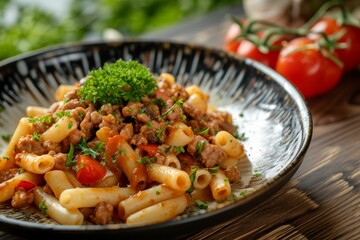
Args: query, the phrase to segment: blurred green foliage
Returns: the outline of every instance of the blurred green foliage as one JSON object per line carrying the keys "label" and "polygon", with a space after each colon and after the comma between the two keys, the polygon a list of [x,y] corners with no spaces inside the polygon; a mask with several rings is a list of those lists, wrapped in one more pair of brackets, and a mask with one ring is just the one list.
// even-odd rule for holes
{"label": "blurred green foliage", "polygon": [[[47,11],[42,8],[30,7],[15,1],[7,0],[0,0],[0,59],[4,59],[15,55],[59,43],[78,41],[83,40],[90,37],[100,39],[103,31],[107,28],[113,28],[118,30],[125,36],[135,36],[161,27],[168,26],[181,20],[186,17],[193,16],[205,13],[219,7],[234,3],[241,3],[241,0],[98,0],[94,1],[82,0],[71,0],[70,7],[65,16],[59,17],[54,15],[53,12]],[[10,23],[5,22],[6,8],[7,10],[10,4],[17,12],[16,18]]]}

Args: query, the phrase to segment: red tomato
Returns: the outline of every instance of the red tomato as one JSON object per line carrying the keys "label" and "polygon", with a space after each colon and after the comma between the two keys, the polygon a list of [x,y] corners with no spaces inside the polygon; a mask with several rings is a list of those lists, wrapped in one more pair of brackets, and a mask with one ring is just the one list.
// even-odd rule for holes
{"label": "red tomato", "polygon": [[240,26],[236,23],[232,23],[226,33],[225,36],[224,46],[225,50],[232,52],[236,52],[240,44],[241,40],[236,40],[234,41],[235,38],[240,35],[241,31],[241,30]]}
{"label": "red tomato", "polygon": [[[339,43],[347,43],[347,48],[343,49],[337,49],[336,52],[338,54],[339,58],[344,64],[344,71],[348,71],[356,68],[360,63],[360,29],[354,26],[346,25],[341,26],[335,19],[328,17],[323,17],[316,23],[311,27],[310,31],[319,32],[323,32],[330,36],[335,34],[342,30],[346,31],[343,36],[336,41]],[[317,39],[321,38],[321,35],[315,34],[309,34],[309,38],[313,39]]]}
{"label": "red tomato", "polygon": [[142,144],[138,146],[140,148],[146,151],[150,157],[153,157],[158,151],[158,145],[156,144]]}
{"label": "red tomato", "polygon": [[[274,69],[281,49],[290,39],[290,38],[283,36],[278,39],[272,43],[272,46],[280,48],[275,50],[271,50],[267,53],[264,53],[260,51],[256,45],[251,42],[247,40],[243,40],[237,50],[237,54],[240,56],[246,57],[260,62]],[[263,33],[259,33],[260,37]]]}
{"label": "red tomato", "polygon": [[77,158],[77,165],[78,169],[76,175],[77,179],[83,184],[87,185],[92,184],[102,179],[105,175],[107,171],[106,167],[105,167],[98,162],[89,156],[85,155],[79,155]]}
{"label": "red tomato", "polygon": [[302,36],[301,38],[297,38],[291,41],[282,49],[276,66],[276,70],[295,85],[306,99],[312,97],[325,93],[337,85],[341,78],[342,72],[342,68],[331,60],[321,54],[319,50],[313,47],[315,41]]}
{"label": "red tomato", "polygon": [[24,180],[21,180],[19,184],[16,186],[19,188],[24,188],[26,192],[27,191],[31,191],[38,185],[35,183]]}

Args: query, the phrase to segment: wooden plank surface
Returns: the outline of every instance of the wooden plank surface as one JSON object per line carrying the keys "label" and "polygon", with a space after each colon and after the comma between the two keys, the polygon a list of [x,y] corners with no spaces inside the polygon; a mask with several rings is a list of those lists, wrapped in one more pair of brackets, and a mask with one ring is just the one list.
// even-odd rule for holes
{"label": "wooden plank surface", "polygon": [[[331,92],[323,96],[307,101],[314,118],[314,132],[312,142],[302,165],[291,181],[272,197],[253,210],[221,224],[194,234],[181,236],[177,239],[336,239],[360,239],[360,196],[359,192],[360,182],[360,71],[358,70],[344,75],[341,83]],[[200,44],[217,48],[222,48],[224,35],[229,23],[227,16],[231,15],[238,16],[244,14],[240,6],[233,6],[218,10],[205,16],[192,18],[169,28],[146,34],[142,37],[148,39],[163,39]],[[9,234],[0,233],[0,239],[21,239]]]}

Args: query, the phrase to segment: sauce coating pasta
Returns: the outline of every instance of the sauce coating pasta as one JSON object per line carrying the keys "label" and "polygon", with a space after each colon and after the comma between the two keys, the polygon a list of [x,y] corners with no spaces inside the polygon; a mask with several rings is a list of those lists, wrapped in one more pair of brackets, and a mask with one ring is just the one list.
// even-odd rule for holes
{"label": "sauce coating pasta", "polygon": [[[170,73],[163,73],[153,79],[155,88],[149,87],[149,91],[138,100],[127,97],[119,101],[91,100],[83,94],[89,80],[98,76],[96,72],[71,86],[59,86],[55,96],[56,102],[47,108],[38,109],[35,105],[28,108],[27,117],[22,118],[8,149],[0,159],[0,195],[7,194],[1,201],[10,203],[14,208],[26,208],[32,205],[44,212],[60,224],[80,224],[84,222],[96,224],[124,223],[129,224],[149,224],[170,220],[182,213],[189,206],[200,199],[189,200],[193,191],[209,192],[208,196],[201,198],[222,201],[230,196],[232,184],[239,183],[241,176],[236,164],[244,152],[242,143],[235,138],[237,129],[233,124],[231,113],[219,111],[208,103],[209,95],[204,93],[195,85],[186,87],[176,84],[176,79]],[[120,93],[131,94],[132,85],[121,85]],[[26,173],[36,177],[36,181],[31,178],[21,178]],[[93,95],[103,93],[99,87]],[[135,201],[136,207],[128,204]]]}

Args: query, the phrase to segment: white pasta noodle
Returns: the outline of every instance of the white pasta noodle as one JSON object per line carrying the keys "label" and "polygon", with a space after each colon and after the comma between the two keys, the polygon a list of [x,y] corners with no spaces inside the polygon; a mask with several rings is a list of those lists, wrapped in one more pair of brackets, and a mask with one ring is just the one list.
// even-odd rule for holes
{"label": "white pasta noodle", "polygon": [[147,224],[158,223],[172,219],[184,211],[188,204],[187,199],[184,194],[177,197],[163,201],[134,213],[127,218],[126,223],[129,224]]}
{"label": "white pasta noodle", "polygon": [[150,179],[157,182],[162,183],[164,183],[175,190],[182,191],[184,192],[190,188],[191,184],[190,178],[187,172],[171,167],[159,164],[152,164],[148,165],[147,170]]}
{"label": "white pasta noodle", "polygon": [[74,85],[59,85],[55,93],[54,97],[56,101],[60,101],[64,100],[64,96],[69,92],[76,89],[76,86]]}
{"label": "white pasta noodle", "polygon": [[209,185],[214,199],[217,201],[221,201],[225,199],[230,196],[231,192],[231,187],[229,181],[226,177],[222,170],[218,170],[214,175],[211,180]]}
{"label": "white pasta noodle", "polygon": [[64,172],[60,170],[51,170],[53,171],[48,171],[44,176],[45,179],[47,183],[53,192],[57,199],[59,199],[60,195],[64,190],[74,188],[73,186],[68,179],[67,175]]}
{"label": "white pasta noodle", "polygon": [[191,128],[186,125],[182,122],[176,122],[171,129],[169,135],[165,138],[164,143],[171,146],[185,146],[191,142],[194,138],[194,133]]}
{"label": "white pasta noodle", "polygon": [[202,189],[208,186],[210,182],[212,177],[210,173],[210,172],[205,169],[197,169],[195,173],[195,178],[193,184],[193,185],[195,189]]}
{"label": "white pasta noodle", "polygon": [[21,118],[13,134],[6,151],[1,157],[0,155],[0,171],[9,169],[15,166],[15,147],[21,137],[25,136],[31,133],[31,127],[28,121],[28,118]]}
{"label": "white pasta noodle", "polygon": [[174,153],[170,153],[166,154],[165,158],[164,165],[172,167],[179,169],[181,169],[181,165],[179,160]]}
{"label": "white pasta noodle", "polygon": [[29,117],[42,116],[47,114],[48,109],[43,107],[33,106],[28,106],[26,109],[26,115]]}
{"label": "white pasta noodle", "polygon": [[37,155],[32,153],[18,153],[16,159],[16,164],[21,167],[30,172],[38,174],[44,174],[49,171],[54,167],[55,163],[54,157],[48,154],[41,155]]}
{"label": "white pasta noodle", "polygon": [[60,196],[59,200],[62,206],[66,208],[78,208],[91,207],[95,207],[98,203],[107,201],[114,206],[118,205],[119,202],[124,199],[137,192],[134,189],[125,187],[111,186],[113,187],[95,188],[78,188],[68,189],[62,192]]}
{"label": "white pasta noodle", "polygon": [[38,187],[34,191],[34,202],[37,206],[41,208],[53,219],[57,222],[63,225],[80,225],[83,223],[84,217],[78,209],[67,209],[63,207],[55,197],[44,192],[43,189]]}
{"label": "white pasta noodle", "polygon": [[126,219],[131,214],[147,207],[159,202],[181,195],[184,192],[177,191],[172,189],[164,184],[161,184],[138,192],[137,194],[133,195],[126,199],[121,201],[118,206],[119,215],[122,219]]}
{"label": "white pasta noodle", "polygon": [[54,124],[40,136],[43,141],[50,141],[55,143],[59,143],[63,140],[69,135],[71,131],[77,128],[77,123],[75,119],[67,117],[62,117]]}
{"label": "white pasta noodle", "polygon": [[233,158],[239,158],[243,156],[244,154],[244,148],[242,144],[232,135],[228,132],[224,131],[219,131],[215,136],[214,140],[215,144],[223,149],[227,154],[229,156]]}

